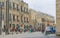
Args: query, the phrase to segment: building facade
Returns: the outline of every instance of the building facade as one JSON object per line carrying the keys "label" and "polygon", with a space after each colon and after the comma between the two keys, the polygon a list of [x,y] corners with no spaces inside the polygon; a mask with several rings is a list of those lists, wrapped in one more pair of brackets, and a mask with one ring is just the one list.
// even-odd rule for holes
{"label": "building facade", "polygon": [[[7,30],[4,28],[6,28],[10,31],[8,32],[18,32],[23,31],[24,32],[29,30],[29,28],[31,28],[32,26],[32,28],[37,30],[39,27],[42,31],[43,28],[44,30],[47,25],[48,24],[53,25],[54,23],[54,17],[44,13],[35,11],[36,10],[30,9],[29,8],[27,3],[26,3],[22,0],[8,0],[10,1],[4,0],[0,0],[0,31],[3,30],[3,32],[5,32],[4,29]],[[19,31],[17,31],[17,30],[18,30]],[[2,32],[0,32],[0,33],[1,33]]]}
{"label": "building facade", "polygon": [[56,34],[59,35],[60,35],[60,29],[59,31],[60,27],[60,20],[59,22],[60,18],[60,0],[56,0]]}
{"label": "building facade", "polygon": [[37,23],[38,27],[42,27],[40,28],[43,32],[44,31],[46,26],[49,24],[49,25],[54,27],[55,21],[54,22],[54,17],[44,13],[40,12],[38,12],[36,19],[37,17]]}
{"label": "building facade", "polygon": [[54,18],[54,17],[44,13],[36,11],[32,9],[30,10],[31,18],[32,21],[31,22],[34,28],[35,27],[37,30],[39,28],[41,30],[45,29],[45,28],[48,24],[52,26],[54,26],[55,23]]}
{"label": "building facade", "polygon": [[[9,25],[9,30],[14,29],[18,28],[16,27],[21,27],[19,28],[23,30],[25,26],[26,29],[28,25],[29,27],[30,22],[29,24],[30,16],[29,15],[28,4],[23,1],[17,0],[9,0],[9,4],[6,3],[8,2],[6,2],[7,0],[0,0],[0,6],[1,6],[1,3],[2,5],[2,6],[1,8],[3,9],[0,9],[1,10],[0,13],[3,13],[2,14],[2,26],[1,26],[3,30],[5,26],[6,28],[7,26],[6,25],[6,21],[8,20],[5,20],[8,18],[9,19],[8,22],[9,20],[9,24],[8,27]],[[9,14],[8,16],[6,19],[6,13],[7,10],[6,9],[8,9],[9,7]],[[7,7],[7,5],[8,5],[8,8]],[[1,12],[1,11],[2,11],[3,12]],[[0,19],[1,19],[1,18],[0,17]]]}

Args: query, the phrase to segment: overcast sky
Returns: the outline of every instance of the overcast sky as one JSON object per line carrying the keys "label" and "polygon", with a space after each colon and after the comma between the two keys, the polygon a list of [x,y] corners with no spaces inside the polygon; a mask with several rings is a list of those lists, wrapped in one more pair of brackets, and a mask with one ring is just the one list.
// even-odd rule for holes
{"label": "overcast sky", "polygon": [[30,8],[34,9],[38,11],[40,11],[44,13],[46,13],[50,15],[55,17],[56,15],[56,0],[24,0],[27,4],[28,2],[29,8]]}

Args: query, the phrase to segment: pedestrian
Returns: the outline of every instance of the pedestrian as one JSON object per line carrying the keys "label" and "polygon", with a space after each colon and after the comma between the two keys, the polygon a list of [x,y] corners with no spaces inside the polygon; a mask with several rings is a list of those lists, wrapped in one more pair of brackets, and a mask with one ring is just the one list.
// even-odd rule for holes
{"label": "pedestrian", "polygon": [[44,31],[45,35],[51,34],[50,33],[50,25],[47,25],[45,29],[45,33]]}
{"label": "pedestrian", "polygon": [[12,27],[12,35],[13,33],[15,29],[16,28]]}
{"label": "pedestrian", "polygon": [[53,26],[50,26],[51,33],[53,34]]}
{"label": "pedestrian", "polygon": [[30,32],[32,32],[32,29],[30,27]]}
{"label": "pedestrian", "polygon": [[55,35],[56,30],[55,26],[54,28],[53,26],[53,32]]}
{"label": "pedestrian", "polygon": [[16,35],[17,33],[17,26],[15,29]]}
{"label": "pedestrian", "polygon": [[5,24],[4,27],[4,33],[6,29],[6,28]]}

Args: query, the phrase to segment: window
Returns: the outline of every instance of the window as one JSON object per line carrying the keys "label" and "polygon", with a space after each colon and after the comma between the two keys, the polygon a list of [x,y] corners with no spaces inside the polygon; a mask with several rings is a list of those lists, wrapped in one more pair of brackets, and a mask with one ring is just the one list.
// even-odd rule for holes
{"label": "window", "polygon": [[44,20],[46,19],[42,18],[42,22],[46,21]]}
{"label": "window", "polygon": [[0,4],[1,6],[1,1]]}
{"label": "window", "polygon": [[11,3],[11,7],[13,10],[13,3]]}
{"label": "window", "polygon": [[17,17],[17,21],[19,21],[18,16]]}
{"label": "window", "polygon": [[25,11],[25,6],[24,8],[24,13]]}
{"label": "window", "polygon": [[28,9],[24,7],[24,12],[27,13],[28,13]]}
{"label": "window", "polygon": [[25,13],[28,13],[28,10],[25,6],[23,10]]}
{"label": "window", "polygon": [[1,1],[0,4],[1,6]]}
{"label": "window", "polygon": [[4,7],[4,2],[2,2],[2,7]]}
{"label": "window", "polygon": [[20,8],[21,10],[21,6],[19,6],[19,10],[21,11]]}
{"label": "window", "polygon": [[11,25],[10,23],[10,27],[11,29]]}
{"label": "window", "polygon": [[29,23],[28,18],[27,19],[27,23]]}
{"label": "window", "polygon": [[25,12],[25,8],[23,7],[22,6],[22,11]]}
{"label": "window", "polygon": [[9,3],[9,8],[11,8],[11,3]]}
{"label": "window", "polygon": [[28,18],[26,17],[24,17],[24,22],[28,23]]}
{"label": "window", "polygon": [[22,17],[24,16],[21,16],[21,22],[23,22]]}
{"label": "window", "polygon": [[11,15],[10,13],[8,19],[9,17],[9,21],[11,21]]}
{"label": "window", "polygon": [[15,21],[15,15],[13,15],[13,21]]}
{"label": "window", "polygon": [[13,3],[13,9],[15,9],[15,3]]}
{"label": "window", "polygon": [[26,17],[24,17],[24,22],[26,22],[26,19],[25,21]]}
{"label": "window", "polygon": [[23,9],[21,5],[21,12],[23,12]]}
{"label": "window", "polygon": [[27,14],[28,12],[28,7],[26,10]]}
{"label": "window", "polygon": [[0,8],[2,4],[2,7],[4,7],[4,2],[0,2]]}
{"label": "window", "polygon": [[0,1],[0,8],[2,4],[1,3]]}
{"label": "window", "polygon": [[19,5],[17,3],[17,11],[19,11]]}
{"label": "window", "polygon": [[[0,12],[0,20],[5,20],[4,19],[4,14],[3,13],[1,14]],[[2,16],[2,19],[1,18]]]}
{"label": "window", "polygon": [[2,20],[4,20],[4,14],[2,14]]}
{"label": "window", "polygon": [[27,23],[29,23],[28,18],[26,16],[24,21]]}
{"label": "window", "polygon": [[13,5],[10,1],[9,3],[9,7],[10,9],[13,8]]}
{"label": "window", "polygon": [[51,21],[51,23],[55,23],[55,21]]}

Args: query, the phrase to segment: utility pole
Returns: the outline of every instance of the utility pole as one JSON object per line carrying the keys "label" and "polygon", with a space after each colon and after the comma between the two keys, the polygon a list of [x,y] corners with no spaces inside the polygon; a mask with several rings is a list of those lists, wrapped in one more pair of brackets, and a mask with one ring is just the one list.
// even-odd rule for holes
{"label": "utility pole", "polygon": [[0,36],[2,33],[2,2],[0,2]]}
{"label": "utility pole", "polygon": [[9,34],[9,0],[6,0],[6,29],[5,33],[8,34]]}

